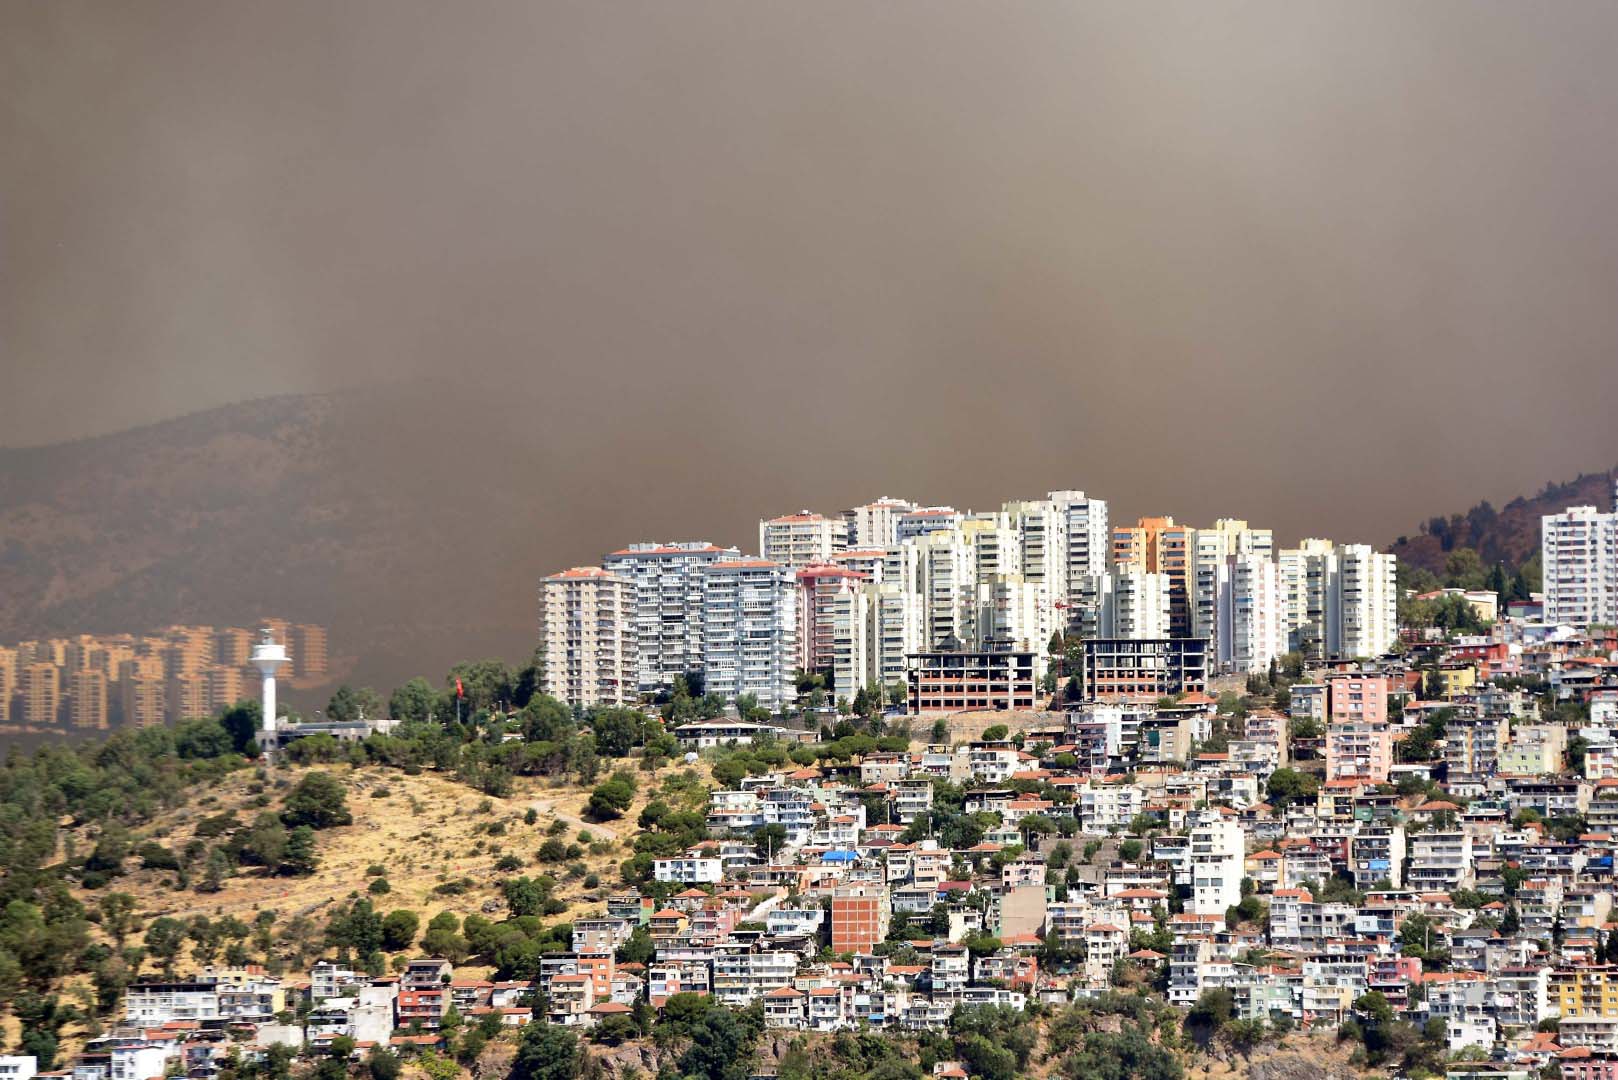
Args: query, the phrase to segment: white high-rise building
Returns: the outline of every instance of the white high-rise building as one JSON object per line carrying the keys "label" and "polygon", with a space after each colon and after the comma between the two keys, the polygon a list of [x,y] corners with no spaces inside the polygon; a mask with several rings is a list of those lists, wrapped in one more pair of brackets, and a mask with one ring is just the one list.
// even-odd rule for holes
{"label": "white high-rise building", "polygon": [[918,595],[890,585],[866,585],[833,599],[833,683],[837,696],[851,700],[860,688],[903,684],[906,677],[906,656],[922,649],[922,606]]}
{"label": "white high-rise building", "polygon": [[798,587],[796,571],[782,564],[765,559],[731,559],[709,563],[702,570],[703,669],[707,691],[731,700],[745,694],[755,695],[759,705],[778,713],[796,698],[794,672],[798,663]]}
{"label": "white high-rise building", "polygon": [[1006,502],[1002,508],[1009,525],[1017,535],[1020,548],[1021,572],[1026,580],[1044,582],[1053,604],[1067,596],[1066,549],[1063,516],[1052,500],[1039,500]]}
{"label": "white high-rise building", "polygon": [[638,649],[635,633],[636,587],[632,579],[595,567],[577,567],[543,578],[540,590],[540,644],[545,663],[542,683],[544,692],[566,703],[584,706],[629,704],[638,696]]}
{"label": "white high-rise building", "polygon": [[975,581],[982,582],[997,576],[1009,574],[1022,574],[1022,553],[1020,537],[1007,523],[1003,515],[995,514],[968,519],[961,528],[962,535],[970,546],[972,555],[972,574]]}
{"label": "white high-rise building", "polygon": [[846,549],[847,526],[839,519],[833,519],[802,509],[797,513],[762,521],[759,525],[759,550],[762,558],[796,568],[827,562],[834,552]]}
{"label": "white high-rise building", "polygon": [[1019,574],[1003,574],[981,579],[975,584],[972,643],[975,648],[986,650],[992,643],[1035,652],[1040,675],[1047,656],[1045,649],[1054,628],[1051,619],[1052,608],[1045,582],[1030,582]]}
{"label": "white high-rise building", "polygon": [[1077,592],[1081,586],[1080,578],[1106,573],[1110,568],[1110,536],[1107,504],[1104,500],[1089,498],[1082,490],[1051,491],[1047,497],[1057,510],[1067,598],[1070,604],[1078,600]]}
{"label": "white high-rise building", "polygon": [[1310,539],[1296,549],[1283,550],[1278,557],[1285,617],[1289,633],[1289,647],[1315,659],[1369,657],[1385,654],[1397,642],[1397,556],[1378,552],[1367,545],[1334,545],[1328,540]]}
{"label": "white high-rise building", "polygon": [[1209,810],[1198,814],[1191,827],[1189,837],[1192,879],[1192,895],[1186,911],[1193,914],[1223,914],[1231,907],[1240,903],[1245,854],[1243,828],[1238,820],[1217,810]]}
{"label": "white high-rise building", "polygon": [[845,510],[841,514],[845,527],[845,544],[848,550],[891,548],[898,543],[897,528],[898,519],[903,514],[916,509],[916,503],[884,496],[871,503]]}
{"label": "white high-rise building", "polygon": [[1143,570],[1137,566],[1119,566],[1110,573],[1095,575],[1097,593],[1093,602],[1097,610],[1095,637],[1138,640],[1168,638],[1170,634],[1170,582],[1167,575]]}
{"label": "white high-rise building", "polygon": [[1337,572],[1328,596],[1328,649],[1330,655],[1347,658],[1380,656],[1393,648],[1398,639],[1397,596],[1397,556],[1376,551],[1367,544],[1339,545],[1336,556]]}
{"label": "white high-rise building", "polygon": [[[922,599],[924,644],[927,648],[940,648],[948,639],[964,644],[971,636],[971,628],[966,617],[974,581],[972,550],[957,529],[930,533],[903,543],[900,548],[913,548],[916,553],[916,590]],[[904,587],[903,578],[884,578]]]}
{"label": "white high-rise building", "polygon": [[[1331,541],[1317,538],[1303,539],[1297,548],[1283,549],[1276,554],[1276,561],[1280,572],[1284,611],[1289,648],[1313,656],[1320,656],[1324,641],[1325,583],[1324,561],[1332,556],[1334,546]],[[1320,644],[1311,647],[1312,641]]]}
{"label": "white high-rise building", "polygon": [[1243,519],[1217,519],[1212,528],[1195,530],[1191,545],[1192,564],[1188,584],[1192,635],[1213,639],[1216,632],[1216,596],[1219,577],[1228,558],[1237,555],[1255,554],[1268,558],[1273,555],[1273,533],[1268,529],[1254,529]]}
{"label": "white high-rise building", "polygon": [[739,558],[738,548],[721,548],[705,541],[664,544],[637,544],[610,554],[602,561],[607,571],[635,582],[635,633],[639,690],[645,693],[672,686],[676,677],[703,666],[703,568],[719,560]]}
{"label": "white high-rise building", "polygon": [[1269,557],[1255,553],[1227,555],[1217,566],[1214,578],[1214,615],[1211,629],[1210,658],[1220,671],[1250,673],[1263,672],[1288,649],[1285,610],[1279,566]]}
{"label": "white high-rise building", "polygon": [[1576,506],[1559,514],[1542,516],[1542,566],[1545,622],[1583,627],[1593,623],[1618,624],[1618,513],[1601,513],[1593,506]]}

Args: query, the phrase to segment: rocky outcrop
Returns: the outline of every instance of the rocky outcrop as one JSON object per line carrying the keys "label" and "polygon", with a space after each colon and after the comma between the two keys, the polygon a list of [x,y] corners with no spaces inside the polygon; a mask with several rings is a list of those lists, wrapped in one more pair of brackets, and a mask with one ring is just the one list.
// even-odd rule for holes
{"label": "rocky outcrop", "polygon": [[1292,1051],[1281,1051],[1252,1061],[1247,1072],[1248,1080],[1356,1080],[1358,1074],[1351,1068],[1342,1064]]}

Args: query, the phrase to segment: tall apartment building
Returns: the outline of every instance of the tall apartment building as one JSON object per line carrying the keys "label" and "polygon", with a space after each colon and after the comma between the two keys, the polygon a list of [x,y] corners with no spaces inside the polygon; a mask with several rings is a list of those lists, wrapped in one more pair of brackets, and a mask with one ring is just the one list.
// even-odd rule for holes
{"label": "tall apartment building", "polygon": [[165,680],[165,719],[169,723],[210,716],[207,675],[200,671],[196,673],[175,674]]}
{"label": "tall apartment building", "polygon": [[1004,514],[977,515],[963,522],[961,534],[971,553],[971,573],[974,581],[983,581],[997,576],[1022,573],[1022,553],[1021,536],[1009,526]]}
{"label": "tall apartment building", "polygon": [[1070,595],[1074,579],[1104,572],[1110,567],[1109,512],[1106,500],[1092,498],[1078,490],[1061,490],[1048,493],[1048,499],[1057,509],[1065,573]]}
{"label": "tall apartment building", "polygon": [[19,667],[17,650],[7,647],[0,647],[0,723],[10,721],[13,698],[19,689]]}
{"label": "tall apartment building", "polygon": [[1373,657],[1386,653],[1397,642],[1397,557],[1364,545],[1333,545],[1329,541],[1307,540],[1300,548],[1283,550],[1278,558],[1291,646],[1311,659]]}
{"label": "tall apartment building", "polygon": [[1280,572],[1289,649],[1299,651],[1312,658],[1324,658],[1325,652],[1326,586],[1330,579],[1326,566],[1332,558],[1335,545],[1329,540],[1310,538],[1303,540],[1297,548],[1283,549],[1276,554],[1276,561]]}
{"label": "tall apartment building", "polygon": [[289,650],[299,678],[316,679],[324,677],[329,671],[328,640],[326,627],[313,624],[297,624],[291,628]]}
{"label": "tall apartment building", "polygon": [[923,648],[921,597],[892,585],[864,585],[835,597],[832,604],[833,666],[832,683],[836,696],[850,699],[863,687],[888,687],[906,681],[907,657]]}
{"label": "tall apartment building", "polygon": [[916,503],[884,496],[870,503],[843,511],[841,516],[845,527],[845,547],[849,550],[890,548],[898,544],[897,525],[900,516],[916,509]]}
{"label": "tall apartment building", "polygon": [[1192,541],[1191,611],[1193,635],[1215,640],[1217,631],[1217,604],[1221,572],[1231,557],[1252,555],[1267,559],[1273,558],[1273,535],[1270,529],[1254,529],[1244,519],[1216,519],[1212,528],[1196,529]]}
{"label": "tall apartment building", "polygon": [[166,644],[164,652],[165,675],[171,679],[180,676],[196,675],[214,662],[214,632],[212,627],[174,626],[165,633]]}
{"label": "tall apartment building", "polygon": [[759,550],[762,558],[795,568],[827,562],[835,552],[846,548],[847,527],[845,522],[806,510],[759,522]]}
{"label": "tall apartment building", "polygon": [[1196,530],[1175,523],[1173,517],[1143,517],[1133,526],[1117,526],[1112,529],[1112,559],[1114,567],[1134,566],[1149,572],[1165,574],[1169,586],[1171,635],[1177,637],[1191,636],[1194,629],[1190,594]]}
{"label": "tall apartment building", "polygon": [[105,648],[93,635],[79,635],[69,641],[66,649],[63,667],[67,673],[86,670],[99,670],[106,673],[107,656]]}
{"label": "tall apartment building", "polygon": [[61,706],[60,668],[53,662],[46,660],[29,663],[21,669],[19,683],[21,698],[20,718],[24,724],[37,727],[55,726],[59,718]]}
{"label": "tall apartment building", "polygon": [[1054,629],[1051,618],[1053,610],[1045,583],[1040,581],[1029,582],[1020,574],[1002,574],[981,580],[975,585],[971,623],[974,645],[979,648],[1002,646],[1037,652],[1043,670],[1046,646]]}
{"label": "tall apartment building", "polygon": [[119,692],[121,724],[126,727],[142,728],[160,726],[164,723],[166,711],[166,682],[161,675],[151,676],[130,673],[119,680]]}
{"label": "tall apartment building", "polygon": [[1442,753],[1450,777],[1492,775],[1498,770],[1502,754],[1512,736],[1507,718],[1455,717],[1445,725]]}
{"label": "tall apartment building", "polygon": [[206,710],[209,715],[216,715],[247,699],[248,695],[242,667],[214,664],[202,672],[206,686]]}
{"label": "tall apartment building", "polygon": [[1397,556],[1376,551],[1368,545],[1343,545],[1337,550],[1337,579],[1329,596],[1335,605],[1335,615],[1328,627],[1336,630],[1335,636],[1328,633],[1329,654],[1347,658],[1380,656],[1394,647],[1398,639],[1397,598]]}
{"label": "tall apartment building", "polygon": [[799,569],[797,577],[800,592],[799,603],[799,666],[808,672],[831,674],[835,661],[835,634],[834,623],[837,599],[858,589],[866,580],[859,573],[834,564],[815,564]]}
{"label": "tall apartment building", "polygon": [[214,657],[217,664],[230,667],[245,668],[257,637],[251,629],[236,627],[226,627],[216,631],[214,645]]}
{"label": "tall apartment building", "polygon": [[1593,623],[1618,624],[1618,512],[1602,513],[1592,506],[1576,506],[1559,514],[1542,516],[1542,542],[1541,549],[1544,598],[1544,619],[1547,623],[1587,626]]}
{"label": "tall apartment building", "polygon": [[916,552],[916,591],[922,596],[925,642],[929,647],[940,648],[947,641],[963,642],[973,636],[964,616],[971,585],[974,580],[972,551],[958,529],[928,533],[902,543],[901,548],[910,548]]}
{"label": "tall apartment building", "polygon": [[1043,500],[1006,502],[1002,509],[1007,525],[1014,533],[1018,546],[1019,571],[1027,581],[1044,583],[1052,603],[1065,600],[1067,592],[1067,576],[1064,523],[1063,516],[1055,501]]}
{"label": "tall apartment building", "polygon": [[[1243,673],[1263,672],[1287,650],[1287,632],[1279,566],[1267,555],[1252,552],[1225,556],[1214,566],[1210,582],[1212,593],[1212,622],[1208,633],[1215,666],[1221,671]],[[1199,567],[1199,594],[1205,580]]]}
{"label": "tall apartment building", "polygon": [[675,678],[703,665],[703,569],[719,560],[740,558],[737,548],[721,548],[705,541],[664,544],[637,544],[610,554],[603,560],[605,570],[635,582],[634,634],[638,652],[638,689],[645,693],[672,686]]}
{"label": "tall apartment building", "polygon": [[163,725],[166,713],[166,680],[163,673],[164,667],[160,652],[134,656],[121,662],[118,673],[118,692],[120,723],[127,727],[149,727]]}
{"label": "tall apartment building", "polygon": [[73,670],[68,676],[70,720],[74,728],[80,730],[106,730],[109,726],[108,691],[107,677],[104,672],[92,669]]}
{"label": "tall apartment building", "polygon": [[1094,631],[1086,636],[1135,640],[1166,638],[1170,636],[1170,584],[1167,575],[1146,571],[1137,565],[1125,564],[1111,572],[1093,576],[1096,592],[1091,602],[1096,613]]}
{"label": "tall apartment building", "polygon": [[795,698],[794,672],[798,663],[798,587],[795,573],[790,567],[765,559],[733,559],[713,562],[703,568],[702,661],[707,690],[730,700],[752,693],[760,705],[777,713]]}
{"label": "tall apartment building", "polygon": [[569,704],[586,706],[627,704],[638,696],[639,687],[635,583],[629,578],[595,567],[577,567],[545,577],[540,586],[540,647],[544,660],[543,687],[546,693]]}

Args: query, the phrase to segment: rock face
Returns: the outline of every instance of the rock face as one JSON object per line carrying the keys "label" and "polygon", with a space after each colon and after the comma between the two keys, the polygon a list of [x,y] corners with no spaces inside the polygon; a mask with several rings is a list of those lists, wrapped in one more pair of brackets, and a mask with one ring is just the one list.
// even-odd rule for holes
{"label": "rock face", "polygon": [[613,1080],[634,1080],[637,1076],[643,1080],[656,1076],[662,1064],[661,1056],[652,1044],[645,1042],[633,1042],[614,1047],[592,1047],[590,1053],[602,1071],[602,1075]]}
{"label": "rock face", "polygon": [[1332,1062],[1319,1060],[1294,1051],[1284,1051],[1252,1062],[1247,1073],[1249,1080],[1356,1080],[1358,1074],[1351,1068]]}

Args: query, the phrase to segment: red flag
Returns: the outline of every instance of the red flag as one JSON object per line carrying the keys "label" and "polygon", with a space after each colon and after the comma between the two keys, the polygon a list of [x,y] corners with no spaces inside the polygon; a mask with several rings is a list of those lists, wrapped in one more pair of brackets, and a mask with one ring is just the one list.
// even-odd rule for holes
{"label": "red flag", "polygon": [[457,676],[455,686],[456,684],[457,699],[464,698],[464,690],[462,680]]}

